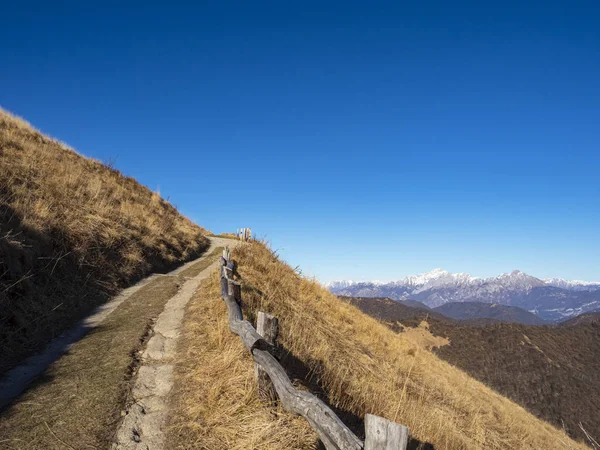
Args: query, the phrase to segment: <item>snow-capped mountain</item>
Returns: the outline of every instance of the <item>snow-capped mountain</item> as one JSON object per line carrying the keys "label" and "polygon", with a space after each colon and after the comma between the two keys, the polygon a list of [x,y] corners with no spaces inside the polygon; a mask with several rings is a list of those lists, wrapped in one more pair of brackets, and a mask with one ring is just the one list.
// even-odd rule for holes
{"label": "snow-capped mountain", "polygon": [[543,280],[547,285],[575,291],[589,291],[600,290],[600,282],[590,282],[578,280],[567,280],[560,278],[548,278]]}
{"label": "snow-capped mountain", "polygon": [[462,302],[475,301],[499,304],[524,308],[547,320],[559,321],[586,312],[600,310],[600,283],[551,279],[542,280],[517,270],[489,278],[478,278],[465,273],[453,273],[440,269],[435,269],[430,272],[408,277],[397,281],[385,283],[379,282],[361,282],[339,281],[330,283],[328,287],[334,294],[363,297],[387,297],[398,300],[410,299],[420,301],[433,308],[449,302]]}

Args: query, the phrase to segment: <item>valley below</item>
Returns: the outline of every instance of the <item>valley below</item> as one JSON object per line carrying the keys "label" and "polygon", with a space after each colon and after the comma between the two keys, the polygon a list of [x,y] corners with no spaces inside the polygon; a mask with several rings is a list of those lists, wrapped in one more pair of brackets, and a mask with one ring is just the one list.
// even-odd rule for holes
{"label": "valley below", "polygon": [[564,429],[570,436],[584,440],[586,432],[594,436],[600,435],[600,336],[600,314],[585,314],[558,325],[529,325],[486,319],[457,320],[444,316],[437,311],[405,304],[388,298],[340,297],[345,301],[354,305],[400,334],[425,326],[432,336],[446,344],[431,348],[436,355],[519,404],[538,417]]}

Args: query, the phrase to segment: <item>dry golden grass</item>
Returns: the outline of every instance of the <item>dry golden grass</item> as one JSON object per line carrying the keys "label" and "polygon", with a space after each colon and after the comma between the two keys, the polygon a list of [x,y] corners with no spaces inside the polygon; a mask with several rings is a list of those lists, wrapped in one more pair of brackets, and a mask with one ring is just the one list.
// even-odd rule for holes
{"label": "dry golden grass", "polygon": [[228,331],[227,310],[220,296],[218,278],[215,274],[203,284],[191,302],[187,312],[182,339],[179,345],[179,358],[176,364],[176,377],[173,410],[167,440],[170,449],[240,450],[257,449],[266,450],[297,449],[315,449],[318,441],[316,435],[305,420],[259,402],[255,385],[252,358],[237,336]]}
{"label": "dry golden grass", "polygon": [[[559,449],[587,447],[570,439],[565,433],[538,419],[514,403],[423,349],[415,349],[415,345],[358,309],[338,299],[316,283],[303,278],[260,243],[238,245],[232,255],[238,262],[244,288],[244,314],[250,318],[259,310],[275,315],[280,320],[280,340],[283,346],[312,369],[334,405],[362,417],[369,412],[405,424],[410,428],[413,443],[428,449],[430,443],[437,449]],[[241,372],[251,366],[251,361],[235,338],[227,348],[222,341],[213,341],[209,346],[200,338],[198,344],[205,352],[217,346],[229,356],[223,367],[236,367]],[[225,307],[215,306],[211,323],[220,320],[219,327],[224,329],[221,340],[227,339]],[[238,392],[238,398],[254,398],[252,379],[248,378],[245,392]],[[227,386],[230,380],[227,370],[223,370],[218,386]],[[205,403],[214,408],[218,392]],[[229,433],[235,433],[236,423],[231,423]],[[203,326],[194,324],[200,336]],[[213,364],[212,359],[205,359],[204,364]],[[193,358],[201,358],[200,350]],[[231,404],[237,407],[236,400],[232,399]]]}
{"label": "dry golden grass", "polygon": [[218,236],[221,237],[234,239],[238,239],[238,236],[234,233],[222,233]]}
{"label": "dry golden grass", "polygon": [[[403,326],[399,321],[396,325],[402,330],[402,338],[415,345],[415,353],[417,349],[431,350],[450,344],[450,340],[445,337],[433,335],[429,330],[429,324],[425,321],[421,321],[420,325],[416,327]],[[388,326],[390,325],[386,322]]]}
{"label": "dry golden grass", "polygon": [[130,283],[152,271],[164,271],[200,253],[208,244],[204,230],[179,214],[173,206],[133,179],[97,161],[83,157],[63,144],[41,134],[24,121],[0,110],[0,353],[0,372],[54,337],[76,318],[104,300],[117,289]]}

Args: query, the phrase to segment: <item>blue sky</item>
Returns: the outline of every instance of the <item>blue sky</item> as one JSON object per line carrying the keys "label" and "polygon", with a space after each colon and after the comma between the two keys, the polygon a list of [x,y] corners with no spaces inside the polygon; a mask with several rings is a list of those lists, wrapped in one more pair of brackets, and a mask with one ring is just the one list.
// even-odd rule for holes
{"label": "blue sky", "polygon": [[87,155],[106,161],[116,159],[116,167],[170,199],[186,216],[217,233],[247,226],[268,239],[287,261],[325,282],[334,279],[393,279],[439,267],[486,277],[517,268],[537,276],[600,280],[600,7],[597,2],[251,2],[222,2],[120,4],[116,2],[29,3],[4,5],[0,41],[0,105]]}

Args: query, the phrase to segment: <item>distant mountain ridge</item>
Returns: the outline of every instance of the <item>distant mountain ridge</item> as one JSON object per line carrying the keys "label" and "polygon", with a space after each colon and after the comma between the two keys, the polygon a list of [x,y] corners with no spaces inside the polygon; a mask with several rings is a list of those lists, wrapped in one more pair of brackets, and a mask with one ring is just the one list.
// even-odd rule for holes
{"label": "distant mountain ridge", "polygon": [[549,323],[536,315],[519,307],[502,305],[495,303],[469,302],[450,302],[435,308],[433,310],[447,317],[459,320],[484,319],[490,319],[505,322],[519,323],[526,325],[544,325]]}
{"label": "distant mountain ridge", "polygon": [[472,302],[495,303],[508,306],[516,306],[535,314],[545,320],[560,321],[585,313],[600,310],[600,282],[571,281],[557,278],[547,279],[539,279],[518,270],[489,278],[474,277],[467,273],[453,273],[440,269],[435,269],[430,272],[407,277],[394,282],[368,282],[336,281],[328,284],[329,290],[338,295],[361,297],[388,297],[395,300],[418,300],[432,309],[451,302]]}
{"label": "distant mountain ridge", "polygon": [[543,280],[547,285],[566,289],[580,291],[592,291],[600,289],[600,282],[590,282],[578,280],[567,280],[560,278],[547,278]]}

